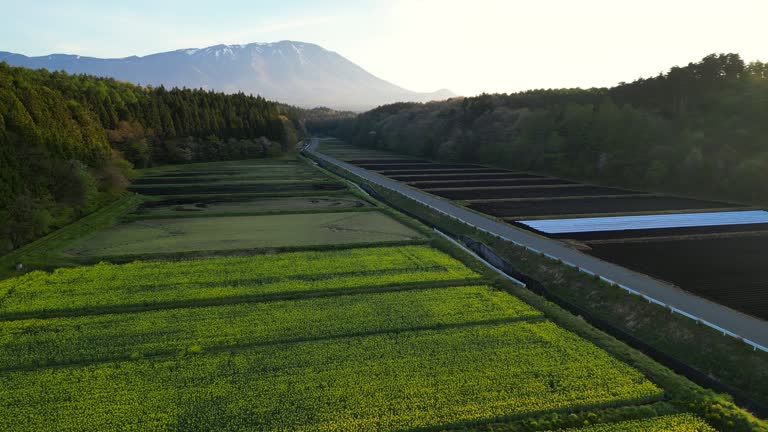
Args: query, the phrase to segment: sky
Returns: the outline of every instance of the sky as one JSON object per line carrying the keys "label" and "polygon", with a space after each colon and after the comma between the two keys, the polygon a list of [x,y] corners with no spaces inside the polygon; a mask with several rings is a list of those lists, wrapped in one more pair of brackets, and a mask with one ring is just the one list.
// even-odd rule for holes
{"label": "sky", "polygon": [[460,0],[326,0],[322,1],[196,0],[137,0],[118,2],[99,0],[0,0],[0,50],[33,56],[60,53],[112,58],[215,45],[291,40],[315,43],[340,54],[377,76],[413,91],[434,91],[443,87],[466,97],[483,92],[511,92],[537,88],[612,86],[620,82],[655,75],[674,65],[684,65],[712,53],[737,52],[746,60],[768,61],[765,27],[768,14],[768,0]]}

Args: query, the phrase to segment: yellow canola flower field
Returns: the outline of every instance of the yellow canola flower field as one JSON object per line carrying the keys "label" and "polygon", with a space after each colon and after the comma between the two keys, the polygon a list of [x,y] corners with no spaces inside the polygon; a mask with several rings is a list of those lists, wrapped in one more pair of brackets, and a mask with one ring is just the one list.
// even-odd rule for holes
{"label": "yellow canola flower field", "polygon": [[216,353],[101,364],[74,368],[50,368],[0,374],[0,430],[17,431],[134,430],[177,430],[194,431],[223,430],[394,430],[460,423],[503,416],[528,416],[555,410],[578,410],[653,401],[661,397],[662,391],[638,372],[590,343],[549,322],[525,322],[418,331],[285,344]]}
{"label": "yellow canola flower field", "polygon": [[716,430],[710,426],[703,420],[691,414],[678,414],[644,419],[627,421],[609,424],[602,424],[576,429],[568,429],[562,432],[716,432]]}
{"label": "yellow canola flower field", "polygon": [[118,311],[122,308],[139,309],[167,304],[183,306],[202,301],[217,302],[232,302],[274,298],[286,295],[364,287],[383,287],[391,285],[463,280],[470,283],[480,276],[449,255],[426,246],[405,246],[304,252],[180,261],[154,261],[115,265],[105,263],[88,267],[58,269],[52,273],[36,272],[0,282],[0,319],[30,318],[38,316],[76,315],[84,313]]}
{"label": "yellow canola flower field", "polygon": [[514,320],[542,319],[543,314],[515,297],[486,286],[464,286],[311,298],[287,301],[262,302],[191,308],[182,308],[91,316],[0,321],[0,370],[63,364],[83,363],[182,353],[194,345],[206,350],[244,346],[282,343],[387,332]]}

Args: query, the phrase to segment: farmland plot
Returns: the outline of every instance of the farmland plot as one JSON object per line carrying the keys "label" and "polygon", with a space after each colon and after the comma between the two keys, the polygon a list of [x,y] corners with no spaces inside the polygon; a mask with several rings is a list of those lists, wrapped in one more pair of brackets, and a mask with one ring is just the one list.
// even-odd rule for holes
{"label": "farmland plot", "polygon": [[523,218],[564,215],[615,213],[680,212],[688,210],[701,210],[735,208],[741,206],[737,204],[664,196],[635,196],[631,197],[604,197],[569,199],[558,199],[530,201],[484,202],[475,201],[468,206],[477,211],[500,217]]}
{"label": "farmland plot", "polygon": [[449,173],[434,174],[432,173],[427,174],[423,172],[416,175],[388,175],[392,179],[404,182],[429,181],[442,181],[465,180],[491,180],[514,179],[543,179],[546,177],[524,173],[516,173],[507,171],[497,172],[464,173],[465,171],[456,171]]}
{"label": "farmland plot", "polygon": [[241,161],[199,164],[172,169],[164,169],[160,171],[151,171],[135,181],[130,190],[146,195],[169,195],[255,193],[261,194],[282,193],[297,191],[340,190],[344,186],[331,180],[320,172],[304,164],[293,161]]}
{"label": "farmland plot", "polygon": [[189,356],[182,361],[161,358],[60,369],[56,368],[13,372],[0,376],[0,429],[46,431],[91,428],[100,430],[122,428],[205,430],[237,429],[280,430],[391,430],[449,424],[507,416],[518,416],[564,409],[581,409],[658,400],[662,391],[636,371],[608,356],[605,352],[550,323],[521,323],[396,333],[292,343]]}
{"label": "farmland plot", "polygon": [[562,218],[524,221],[520,223],[536,230],[548,234],[559,234],[642,229],[684,228],[729,225],[760,224],[768,224],[768,212],[761,210],[748,210],[746,211],[716,212],[706,212],[667,214],[612,216],[572,218]]}
{"label": "farmland plot", "polygon": [[766,260],[768,256],[768,235],[755,235],[720,238],[677,240],[670,239],[629,242],[601,242],[591,245],[590,253],[598,257],[672,283],[684,289],[730,307],[763,319],[768,319],[768,267]]}
{"label": "farmland plot", "polygon": [[308,174],[317,175],[317,171],[301,163],[289,160],[279,161],[265,159],[253,161],[237,161],[204,163],[160,168],[147,170],[142,178],[156,179],[160,178],[221,176],[234,177],[268,177],[291,176]]}
{"label": "farmland plot", "polygon": [[487,168],[482,166],[470,164],[453,164],[431,163],[405,163],[397,164],[383,163],[385,164],[377,163],[370,163],[368,164],[358,164],[358,166],[367,169],[376,171],[391,170],[408,170],[419,169],[427,171],[447,169],[470,169]]}
{"label": "farmland plot", "polygon": [[609,241],[623,239],[658,239],[665,238],[672,239],[686,236],[713,237],[734,234],[747,234],[768,232],[768,224],[764,223],[758,223],[754,224],[724,225],[669,228],[643,229],[639,229],[608,231],[599,231],[572,233],[567,233],[551,235],[551,237],[584,241],[592,243],[598,241]]}
{"label": "farmland plot", "polygon": [[490,187],[517,186],[559,185],[572,184],[576,183],[565,180],[551,178],[531,179],[526,179],[511,179],[472,180],[433,181],[422,181],[410,182],[409,185],[415,187],[428,191],[432,189],[463,188]]}
{"label": "farmland plot", "polygon": [[143,312],[60,318],[0,321],[0,369],[32,368],[38,366],[106,361],[184,352],[196,344],[207,351],[230,347],[275,344],[337,337],[474,324],[541,319],[544,315],[518,299],[486,286],[461,286],[455,287],[348,295],[192,308],[168,309]]}
{"label": "farmland plot", "polygon": [[475,189],[453,189],[431,190],[430,193],[450,199],[455,200],[511,199],[528,198],[580,197],[605,195],[609,196],[642,194],[639,192],[613,188],[583,185],[571,185],[567,186],[549,186],[531,187]]}
{"label": "farmland plot", "polygon": [[[215,191],[208,196],[178,196],[150,203],[130,221],[72,243],[67,250],[87,259],[113,258],[122,261],[159,253],[171,260],[139,261],[36,272],[0,282],[0,431],[131,430],[396,430],[460,428],[491,420],[535,419],[614,407],[625,409],[666,399],[655,371],[633,361],[655,381],[597,346],[548,320],[543,312],[503,291],[450,255],[425,245],[427,233],[409,228],[375,207],[365,212],[293,213],[313,210],[315,196],[278,196],[307,192],[295,188],[256,198],[224,196]],[[295,174],[309,168],[314,183],[320,170],[283,161],[204,164],[151,173],[145,187],[190,189],[204,187],[293,184]],[[327,205],[356,205],[357,199],[329,193]],[[510,175],[529,180],[536,177],[504,171],[476,176]],[[171,212],[202,212],[199,217],[175,218]],[[238,212],[282,212],[268,216],[239,216]],[[200,259],[180,259],[187,254],[228,256]],[[274,247],[321,249],[278,253]],[[381,153],[359,152],[356,159],[381,157]]]}
{"label": "farmland plot", "polygon": [[141,261],[122,265],[102,264],[47,273],[36,272],[0,283],[0,370],[0,430],[150,429],[154,430],[287,429],[397,429],[455,424],[501,417],[515,417],[649,402],[661,399],[663,391],[637,371],[588,342],[546,320],[541,312],[502,291],[466,283],[481,282],[478,275],[450,256],[424,245],[303,252],[179,261]]}
{"label": "farmland plot", "polygon": [[371,204],[350,195],[340,195],[336,196],[312,196],[238,199],[228,198],[198,198],[170,199],[143,203],[132,215],[140,217],[166,217],[195,216],[218,216],[225,215],[283,213],[312,211],[317,212],[352,209],[371,208]]}
{"label": "farmland plot", "polygon": [[389,169],[378,171],[379,174],[387,176],[414,175],[423,175],[428,174],[432,175],[449,174],[480,174],[484,173],[489,174],[499,174],[510,173],[510,171],[506,170],[490,168],[453,168],[449,169],[445,168],[433,169],[428,170],[422,169],[403,169],[393,170]]}
{"label": "farmland plot", "polygon": [[388,164],[411,163],[429,163],[429,161],[421,159],[385,158],[381,158],[365,159],[358,159],[344,160],[348,163],[357,165],[362,164]]}
{"label": "farmland plot", "polygon": [[146,176],[133,180],[131,184],[138,185],[172,185],[195,184],[223,184],[232,183],[237,184],[260,183],[281,183],[319,181],[328,180],[319,176],[315,173],[308,173],[303,174],[289,175],[281,175],[276,179],[273,174],[251,175],[239,175],[235,173],[227,175],[195,176],[197,175],[161,177],[157,176],[153,177]]}
{"label": "farmland plot", "polygon": [[423,246],[407,246],[394,248],[373,248],[318,252],[299,252],[249,257],[229,257],[177,262],[153,261],[116,265],[106,264],[70,269],[60,269],[52,273],[33,272],[21,277],[0,282],[0,319],[19,317],[62,316],[93,312],[193,304],[230,303],[242,300],[266,300],[310,292],[342,291],[357,287],[383,287],[394,285],[476,280],[479,276],[448,255]]}
{"label": "farmland plot", "polygon": [[618,423],[602,424],[575,429],[568,429],[562,432],[666,432],[670,431],[681,432],[716,432],[716,430],[710,426],[704,421],[697,417],[689,414],[678,414],[638,420],[627,421]]}
{"label": "farmland plot", "polygon": [[356,244],[380,242],[413,241],[424,238],[418,233],[379,211],[355,213],[328,213],[282,214],[258,216],[227,216],[200,218],[184,218],[150,219],[127,222],[102,231],[72,244],[65,252],[74,256],[108,256],[175,253],[180,252],[233,250],[298,246],[312,246],[334,244]]}
{"label": "farmland plot", "polygon": [[300,182],[238,183],[209,183],[158,185],[142,185],[132,186],[131,190],[135,192],[150,196],[161,195],[209,194],[252,193],[266,194],[278,192],[323,191],[344,190],[344,186],[336,182],[320,181],[302,181]]}

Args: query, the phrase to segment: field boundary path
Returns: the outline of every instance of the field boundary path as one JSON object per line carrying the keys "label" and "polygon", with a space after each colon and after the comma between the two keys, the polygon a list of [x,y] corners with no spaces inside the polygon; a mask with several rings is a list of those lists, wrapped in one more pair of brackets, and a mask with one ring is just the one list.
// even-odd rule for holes
{"label": "field boundary path", "polygon": [[320,141],[313,137],[305,149],[321,160],[333,164],[366,180],[405,196],[439,212],[461,221],[466,224],[523,247],[574,267],[585,273],[598,276],[605,281],[619,286],[652,302],[707,325],[720,332],[743,340],[754,348],[768,352],[768,322],[761,320],[700,297],[673,285],[594,257],[567,246],[559,241],[538,236],[460,207],[446,200],[438,198],[363,168],[355,166],[319,152],[317,148]]}

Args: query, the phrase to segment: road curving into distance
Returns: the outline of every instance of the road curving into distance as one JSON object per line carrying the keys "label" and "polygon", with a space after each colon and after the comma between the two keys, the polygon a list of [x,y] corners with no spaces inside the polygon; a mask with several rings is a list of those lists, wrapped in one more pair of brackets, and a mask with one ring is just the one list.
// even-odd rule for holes
{"label": "road curving into distance", "polygon": [[698,319],[720,331],[729,333],[733,336],[742,338],[753,347],[768,351],[768,321],[764,321],[700,297],[673,285],[583,253],[556,240],[545,238],[495,220],[489,217],[467,210],[448,201],[426,193],[368,170],[355,166],[319,152],[317,148],[320,141],[314,137],[307,146],[306,150],[321,160],[339,167],[380,186],[397,192],[434,209],[494,235],[542,253],[576,267],[587,273],[598,275],[605,280],[645,296],[694,319]]}

